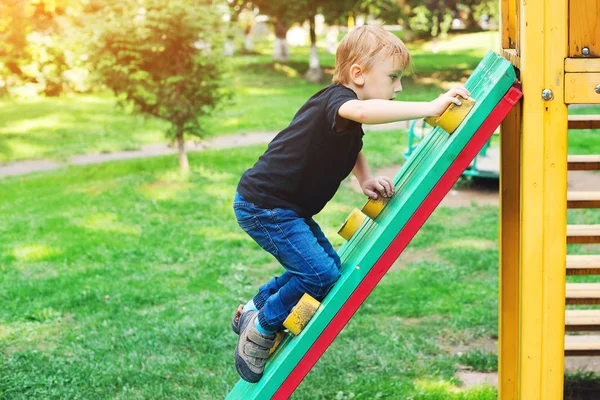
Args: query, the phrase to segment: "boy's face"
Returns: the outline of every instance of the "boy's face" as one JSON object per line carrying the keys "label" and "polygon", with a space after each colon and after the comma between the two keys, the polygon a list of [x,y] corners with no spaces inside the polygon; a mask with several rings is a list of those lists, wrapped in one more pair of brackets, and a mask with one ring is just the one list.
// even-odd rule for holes
{"label": "boy's face", "polygon": [[369,72],[364,74],[363,94],[366,98],[363,100],[372,99],[378,99],[393,100],[398,92],[402,91],[402,83],[401,85],[402,72],[397,57],[387,57],[381,53],[376,56],[373,68]]}

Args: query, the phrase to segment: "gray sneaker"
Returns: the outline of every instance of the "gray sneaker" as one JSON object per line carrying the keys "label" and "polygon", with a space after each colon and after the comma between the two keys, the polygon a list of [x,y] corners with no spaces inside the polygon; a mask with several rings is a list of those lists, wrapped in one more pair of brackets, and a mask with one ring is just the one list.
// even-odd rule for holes
{"label": "gray sneaker", "polygon": [[241,378],[251,383],[255,383],[259,381],[263,374],[266,361],[269,356],[270,349],[275,345],[275,334],[267,335],[261,334],[256,328],[255,321],[258,317],[258,311],[253,310],[242,313],[240,320],[240,334],[235,351],[235,363],[236,369]]}
{"label": "gray sneaker", "polygon": [[232,319],[231,326],[233,331],[238,335],[239,335],[240,331],[240,322],[244,307],[244,305],[240,304],[236,310],[236,311]]}

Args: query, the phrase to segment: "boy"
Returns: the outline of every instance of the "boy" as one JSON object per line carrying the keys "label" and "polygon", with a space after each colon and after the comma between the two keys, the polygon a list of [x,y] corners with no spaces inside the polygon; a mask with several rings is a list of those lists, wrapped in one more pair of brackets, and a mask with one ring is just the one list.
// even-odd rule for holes
{"label": "boy", "polygon": [[462,87],[454,88],[431,102],[394,102],[395,95],[402,90],[401,77],[410,64],[410,54],[400,39],[380,27],[364,26],[356,29],[344,37],[337,50],[333,84],[315,94],[301,107],[288,127],[277,135],[253,167],[244,173],[239,183],[233,206],[238,223],[257,243],[277,259],[287,271],[267,282],[233,319],[232,328],[239,336],[235,352],[235,364],[240,377],[249,382],[258,382],[262,376],[270,348],[274,345],[275,333],[284,327],[282,323],[305,292],[321,301],[339,278],[340,258],[313,218],[333,196],[341,183],[351,171],[356,175],[364,193],[371,198],[393,196],[395,188],[391,179],[381,176],[372,176],[362,149],[363,123],[375,124],[440,115],[452,103],[461,104],[457,95],[467,98],[470,94]]}

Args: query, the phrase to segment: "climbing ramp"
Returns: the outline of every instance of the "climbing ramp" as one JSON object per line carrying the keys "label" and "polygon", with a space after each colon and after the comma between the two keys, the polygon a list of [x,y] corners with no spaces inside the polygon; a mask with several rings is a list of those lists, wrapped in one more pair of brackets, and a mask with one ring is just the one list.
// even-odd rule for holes
{"label": "climbing ramp", "polygon": [[494,52],[489,52],[474,71],[465,84],[475,102],[473,108],[451,136],[438,126],[419,145],[414,154],[401,168],[394,178],[396,193],[375,219],[366,218],[350,240],[344,243],[339,252],[342,262],[341,277],[329,293],[304,330],[297,336],[289,335],[281,344],[267,364],[264,375],[258,383],[253,384],[240,380],[228,395],[227,400],[272,399],[285,399],[289,397],[402,252],[423,224],[491,136],[500,123],[522,96],[512,65]]}

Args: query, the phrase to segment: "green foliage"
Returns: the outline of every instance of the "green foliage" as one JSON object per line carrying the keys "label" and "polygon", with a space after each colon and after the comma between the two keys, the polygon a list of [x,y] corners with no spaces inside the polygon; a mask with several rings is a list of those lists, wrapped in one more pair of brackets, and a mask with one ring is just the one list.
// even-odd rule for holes
{"label": "green foliage", "polygon": [[564,400],[578,400],[595,399],[600,398],[600,377],[596,372],[590,371],[577,371],[579,372],[565,374],[564,389]]}
{"label": "green foliage", "polygon": [[169,121],[173,127],[169,131],[172,137],[182,132],[199,136],[201,131],[197,118],[208,114],[229,96],[224,87],[224,64],[220,56],[223,38],[222,26],[215,9],[215,3],[209,0],[198,2],[190,0],[163,1],[153,0],[142,3],[131,1],[111,3],[104,12],[105,19],[98,37],[95,57],[96,67],[104,84],[113,90],[123,104],[133,106],[135,111]]}
{"label": "green foliage", "polygon": [[51,0],[17,1],[0,2],[0,77],[0,86],[8,88],[13,87],[26,86],[34,92],[54,96],[73,86],[66,72],[78,67],[80,47],[74,45],[79,36],[72,31],[74,20],[78,18],[81,10],[80,2],[73,0]]}
{"label": "green foliage", "polygon": [[448,32],[450,28],[452,20],[452,10],[442,6],[443,0],[431,0],[412,9],[412,13],[408,20],[410,28],[417,34],[428,34],[434,37],[441,36],[445,36]]}

